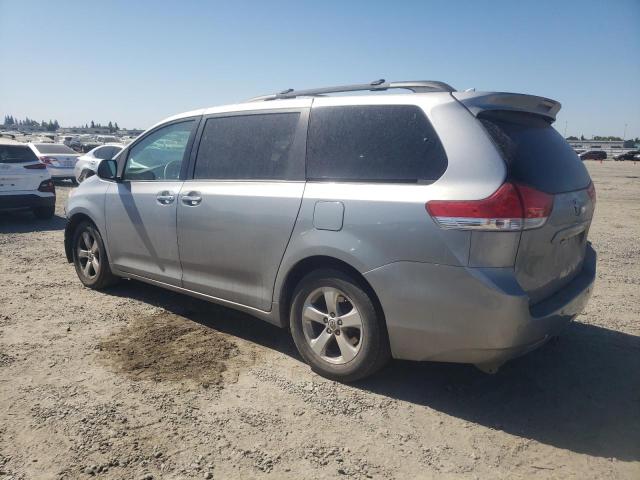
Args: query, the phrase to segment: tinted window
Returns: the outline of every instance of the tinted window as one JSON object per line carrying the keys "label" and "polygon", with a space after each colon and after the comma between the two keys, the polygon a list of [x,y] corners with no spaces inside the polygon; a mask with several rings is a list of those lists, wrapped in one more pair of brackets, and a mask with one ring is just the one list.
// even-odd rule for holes
{"label": "tinted window", "polygon": [[33,144],[39,152],[44,155],[49,154],[75,154],[76,152],[67,146],[63,144]]}
{"label": "tinted window", "polygon": [[298,179],[303,177],[303,162],[292,151],[293,144],[300,113],[273,113],[211,118],[207,120],[202,134],[195,167],[194,178],[199,179]]}
{"label": "tinted window", "polygon": [[111,146],[106,146],[96,150],[94,154],[95,157],[101,159],[110,159],[114,157],[121,149],[121,147]]}
{"label": "tinted window", "polygon": [[542,117],[516,112],[495,112],[486,112],[481,115],[481,121],[502,153],[508,165],[509,176],[513,179],[549,193],[559,193],[586,188],[590,182],[589,174],[580,159],[563,137]]}
{"label": "tinted window", "polygon": [[359,106],[319,107],[312,109],[308,141],[307,178],[319,180],[433,182],[446,171],[447,161],[445,152],[433,128],[421,109],[415,106],[382,105],[378,106]]}
{"label": "tinted window", "polygon": [[184,155],[193,126],[194,120],[173,124],[161,128],[148,135],[131,148],[124,170],[124,178],[130,180],[174,180],[179,178]]}
{"label": "tinted window", "polygon": [[39,161],[34,152],[28,146],[14,145],[0,145],[0,163],[16,163],[35,162]]}

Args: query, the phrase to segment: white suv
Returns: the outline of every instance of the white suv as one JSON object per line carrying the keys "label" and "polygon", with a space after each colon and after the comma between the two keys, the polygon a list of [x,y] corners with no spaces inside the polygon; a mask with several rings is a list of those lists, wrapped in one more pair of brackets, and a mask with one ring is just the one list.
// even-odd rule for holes
{"label": "white suv", "polygon": [[27,145],[8,139],[0,138],[0,210],[31,209],[38,218],[50,218],[54,215],[56,198],[55,189],[51,176],[44,163],[40,162],[36,155]]}

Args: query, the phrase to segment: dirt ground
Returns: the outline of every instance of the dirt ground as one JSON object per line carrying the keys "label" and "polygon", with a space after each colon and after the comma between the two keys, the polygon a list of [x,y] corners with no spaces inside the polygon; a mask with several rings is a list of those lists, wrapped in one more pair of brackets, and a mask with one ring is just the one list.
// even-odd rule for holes
{"label": "dirt ground", "polygon": [[577,479],[640,478],[640,163],[588,162],[598,193],[596,216],[590,236],[599,254],[597,286],[588,308],[560,337],[537,351],[507,364],[493,377],[466,365],[395,362],[374,378],[354,385],[337,384],[315,375],[301,361],[287,333],[240,313],[129,280],[103,293],[83,288],[63,253],[63,207],[69,187],[58,187],[57,217],[40,222],[28,214],[0,214],[0,479],[62,479],[98,477],[106,479],[249,478],[299,479],[304,478],[445,478],[540,478]]}

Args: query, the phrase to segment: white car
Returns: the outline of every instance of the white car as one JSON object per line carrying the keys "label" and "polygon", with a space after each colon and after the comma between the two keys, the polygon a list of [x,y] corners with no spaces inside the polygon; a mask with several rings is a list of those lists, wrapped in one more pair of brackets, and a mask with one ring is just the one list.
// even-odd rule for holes
{"label": "white car", "polygon": [[79,183],[96,173],[100,161],[106,159],[111,159],[117,155],[124,147],[124,145],[115,143],[110,143],[95,148],[83,155],[79,157],[75,165],[74,170],[75,179]]}
{"label": "white car", "polygon": [[75,184],[74,168],[77,160],[80,155],[69,147],[63,144],[43,143],[29,143],[28,145],[37,156],[41,162],[45,164],[53,179],[58,180],[70,179]]}
{"label": "white car", "polygon": [[0,137],[0,210],[31,209],[38,218],[50,218],[54,215],[56,198],[55,189],[50,173],[46,167],[26,144]]}

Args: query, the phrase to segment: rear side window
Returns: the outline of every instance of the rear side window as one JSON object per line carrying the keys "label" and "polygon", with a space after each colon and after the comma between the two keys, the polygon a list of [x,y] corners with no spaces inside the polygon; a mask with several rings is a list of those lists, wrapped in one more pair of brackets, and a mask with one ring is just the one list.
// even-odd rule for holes
{"label": "rear side window", "polygon": [[438,179],[447,168],[447,158],[441,143],[432,126],[421,109],[415,106],[400,105],[317,107],[312,109],[309,131],[307,155],[307,177],[312,180],[403,182],[419,182],[430,183]]}
{"label": "rear side window", "polygon": [[303,175],[303,165],[301,159],[293,153],[293,145],[300,114],[296,112],[287,113],[257,114],[210,118],[206,122],[202,135],[197,156],[194,174],[194,179],[273,179],[288,180],[301,179]]}
{"label": "rear side window", "polygon": [[510,179],[532,186],[539,190],[552,194],[577,190],[585,188],[590,184],[589,174],[578,156],[562,136],[544,118],[529,114],[517,112],[493,111],[482,113],[480,117],[482,123],[502,153],[508,167]]}
{"label": "rear side window", "polygon": [[76,152],[70,148],[65,145],[61,144],[34,144],[37,150],[44,155],[49,154],[75,154]]}
{"label": "rear side window", "polygon": [[38,158],[32,150],[28,146],[14,145],[0,145],[0,164],[36,162],[39,161]]}

